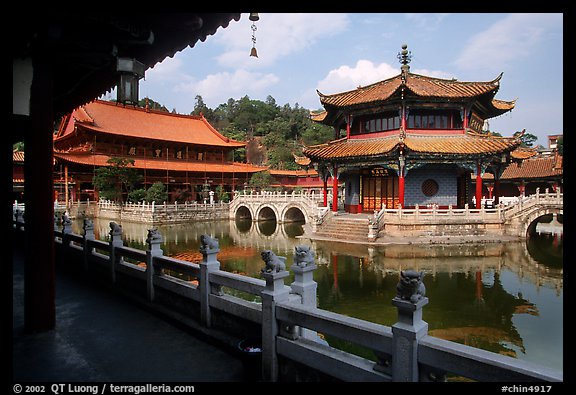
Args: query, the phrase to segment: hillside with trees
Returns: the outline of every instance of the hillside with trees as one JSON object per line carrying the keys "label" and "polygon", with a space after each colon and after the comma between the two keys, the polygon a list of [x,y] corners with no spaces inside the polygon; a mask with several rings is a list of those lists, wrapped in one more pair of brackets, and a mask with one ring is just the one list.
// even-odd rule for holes
{"label": "hillside with trees", "polygon": [[282,106],[278,105],[272,96],[268,96],[266,101],[252,100],[247,95],[238,100],[230,98],[226,103],[220,104],[215,110],[207,107],[201,96],[196,96],[195,106],[192,114],[197,115],[201,113],[222,134],[232,139],[247,142],[247,149],[237,150],[235,160],[268,166],[272,169],[296,170],[300,167],[294,162],[294,155],[302,157],[302,148],[309,145],[318,144],[334,139],[334,130],[327,126],[314,123],[310,120],[310,111],[296,104],[292,107],[288,103]]}

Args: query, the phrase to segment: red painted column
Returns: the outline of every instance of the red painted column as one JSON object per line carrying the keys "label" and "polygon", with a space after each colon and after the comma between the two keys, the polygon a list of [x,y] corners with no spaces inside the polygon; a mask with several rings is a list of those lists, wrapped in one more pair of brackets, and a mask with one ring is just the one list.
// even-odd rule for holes
{"label": "red painted column", "polygon": [[328,207],[327,192],[327,178],[323,176],[323,207]]}
{"label": "red painted column", "polygon": [[403,172],[400,172],[399,181],[399,204],[400,204],[403,209],[404,207],[404,197],[405,193],[404,180]]}
{"label": "red painted column", "polygon": [[337,167],[338,166],[334,165],[333,172],[332,181],[333,179],[333,194],[332,211],[337,213],[338,209],[338,182],[337,171]]}
{"label": "red painted column", "polygon": [[338,255],[331,253],[331,260],[333,275],[333,289],[334,291],[338,291],[339,286],[338,281]]}
{"label": "red painted column", "polygon": [[404,203],[405,195],[404,173],[404,171],[405,159],[403,155],[403,151],[401,149],[399,159],[399,204],[403,209],[405,205]]}
{"label": "red painted column", "polygon": [[482,192],[482,187],[481,168],[479,160],[477,163],[476,178],[476,207],[477,209],[481,208]]}
{"label": "red painted column", "polygon": [[350,115],[347,116],[346,131],[346,137],[349,138],[350,136]]}
{"label": "red painted column", "polygon": [[480,271],[476,271],[475,275],[476,283],[476,300],[480,301],[483,299],[483,295],[482,272]]}
{"label": "red painted column", "polygon": [[488,197],[490,200],[493,196],[493,190],[495,193],[495,186],[487,186],[488,191],[489,193]]}

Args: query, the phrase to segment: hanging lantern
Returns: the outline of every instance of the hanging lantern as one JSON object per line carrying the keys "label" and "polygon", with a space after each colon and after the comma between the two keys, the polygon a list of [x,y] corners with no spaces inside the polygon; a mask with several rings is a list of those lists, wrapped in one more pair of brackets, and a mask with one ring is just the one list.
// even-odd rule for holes
{"label": "hanging lantern", "polygon": [[129,58],[117,58],[117,70],[120,74],[120,79],[117,91],[117,101],[124,104],[138,105],[139,83],[139,79],[143,78],[145,73],[145,65],[135,59]]}
{"label": "hanging lantern", "polygon": [[250,54],[251,57],[258,57],[256,47],[255,49],[256,40],[255,33],[257,29],[255,22],[259,20],[259,16],[258,13],[250,13],[249,20],[252,21],[251,29],[252,31],[252,41],[253,45]]}

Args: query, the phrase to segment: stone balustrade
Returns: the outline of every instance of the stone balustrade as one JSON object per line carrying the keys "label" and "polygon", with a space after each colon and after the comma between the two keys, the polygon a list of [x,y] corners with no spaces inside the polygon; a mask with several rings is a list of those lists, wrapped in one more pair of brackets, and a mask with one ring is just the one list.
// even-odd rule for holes
{"label": "stone balustrade", "polygon": [[[317,379],[327,376],[346,381],[444,381],[448,373],[480,381],[563,381],[563,372],[506,356],[435,338],[428,335],[428,325],[422,318],[423,307],[428,303],[422,281],[423,273],[402,271],[396,295],[391,302],[398,310],[398,322],[391,327],[369,322],[320,309],[316,305],[316,284],[312,276],[316,268],[314,252],[305,246],[296,246],[292,267],[285,268],[286,258],[276,256],[272,251],[263,251],[264,268],[260,279],[222,271],[216,256],[220,250],[218,240],[206,235],[201,236],[202,262],[192,263],[164,256],[161,248],[162,236],[155,228],[148,232],[146,252],[122,244],[122,227],[111,221],[108,241],[94,240],[92,220],[84,219],[83,235],[72,234],[67,217],[62,219],[62,228],[55,231],[57,262],[84,270],[92,277],[99,276],[126,292],[142,297],[142,302],[163,312],[179,309],[173,316],[207,334],[234,330],[232,323],[243,321],[257,325],[262,347],[262,380],[267,381],[284,381]],[[332,336],[373,350],[377,360],[370,360],[332,347],[318,337],[318,333]],[[26,231],[20,216],[14,220],[14,232]],[[234,292],[248,293],[261,300],[256,302],[235,296]],[[289,269],[294,273],[294,280],[289,286],[284,283],[290,276]],[[224,288],[233,289],[234,293],[224,292]],[[244,336],[254,333],[247,329]]]}

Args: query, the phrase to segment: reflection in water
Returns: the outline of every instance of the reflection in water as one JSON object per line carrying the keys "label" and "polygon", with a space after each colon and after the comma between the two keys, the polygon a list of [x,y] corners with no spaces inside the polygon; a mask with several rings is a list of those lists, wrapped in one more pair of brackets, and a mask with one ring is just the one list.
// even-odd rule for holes
{"label": "reflection in water", "polygon": [[[318,284],[318,307],[331,311],[386,325],[393,325],[397,319],[397,310],[391,304],[399,277],[399,271],[411,269],[425,272],[424,281],[430,303],[424,308],[423,319],[428,322],[430,335],[546,365],[558,369],[563,369],[563,288],[562,237],[555,238],[550,235],[535,235],[526,242],[492,243],[480,245],[393,245],[376,247],[334,242],[311,241],[300,237],[303,233],[301,224],[294,223],[278,224],[274,221],[256,222],[238,220],[163,226],[158,227],[164,238],[163,250],[165,255],[196,261],[201,259],[198,252],[200,235],[207,233],[219,239],[221,251],[218,256],[222,269],[258,278],[263,264],[259,253],[265,249],[272,249],[277,255],[287,256],[287,268],[292,264],[294,246],[301,244],[311,245],[315,252],[318,268],[313,275]],[[123,223],[125,245],[144,249],[148,225]],[[98,238],[107,239],[109,221],[95,220],[95,233]],[[81,224],[75,222],[74,232],[81,234]],[[327,339],[332,345],[338,345],[337,340]]]}

